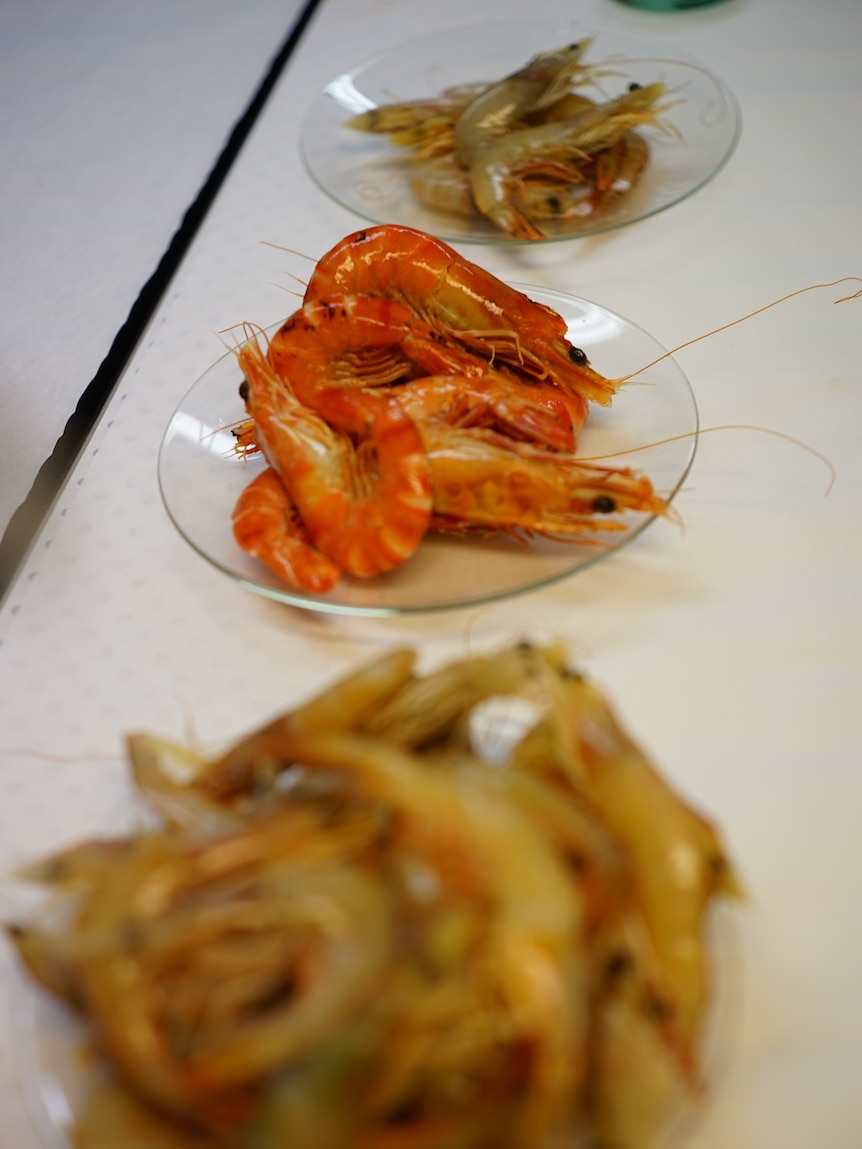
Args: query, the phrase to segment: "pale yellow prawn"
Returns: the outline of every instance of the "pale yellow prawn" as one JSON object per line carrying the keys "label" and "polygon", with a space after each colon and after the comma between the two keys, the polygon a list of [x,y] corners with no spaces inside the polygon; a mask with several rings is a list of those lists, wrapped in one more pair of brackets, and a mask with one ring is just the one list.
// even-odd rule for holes
{"label": "pale yellow prawn", "polygon": [[683,1033],[692,1044],[699,1038],[709,986],[709,973],[702,937],[706,909],[715,895],[741,897],[741,886],[713,824],[684,801],[651,765],[642,750],[629,738],[597,689],[579,676],[565,678],[567,711],[594,796],[610,825],[625,844],[635,862],[637,894],[660,963],[670,985]]}
{"label": "pale yellow prawn", "polygon": [[432,508],[431,473],[421,439],[413,421],[393,402],[379,396],[333,388],[315,393],[317,413],[301,404],[275,373],[254,339],[239,349],[236,355],[245,375],[244,394],[262,450],[295,504],[312,544],[347,573],[359,577],[373,577],[400,565],[415,552],[427,530]]}
{"label": "pale yellow prawn", "polygon": [[559,164],[559,170],[552,164],[544,164],[541,169],[520,175],[512,180],[512,202],[533,223],[545,221],[570,221],[594,216],[605,212],[633,189],[640,179],[649,161],[650,149],[646,140],[637,131],[629,131],[617,141],[586,159]]}
{"label": "pale yellow prawn", "polygon": [[583,400],[544,383],[527,384],[512,376],[490,370],[480,376],[450,375],[432,375],[396,385],[387,392],[421,428],[432,423],[455,428],[485,427],[536,446],[571,453],[575,447],[575,432],[581,428],[587,416],[587,407]]}
{"label": "pale yellow prawn", "polygon": [[470,175],[454,154],[450,154],[423,159],[412,164],[409,171],[409,183],[411,190],[419,202],[432,209],[469,217],[477,214],[472,196]]}
{"label": "pale yellow prawn", "polygon": [[422,436],[433,477],[434,503],[434,529],[457,532],[479,528],[526,535],[537,534],[579,540],[597,532],[626,530],[625,513],[669,516],[671,506],[655,492],[649,479],[628,468],[604,466],[579,461],[578,457],[542,450],[483,428],[439,428],[432,424],[422,428]]}
{"label": "pale yellow prawn", "polygon": [[473,198],[478,210],[505,232],[521,239],[542,239],[542,233],[513,203],[515,183],[532,171],[543,171],[547,164],[567,160],[579,154],[587,156],[600,149],[609,147],[633,128],[645,125],[656,126],[669,105],[658,104],[666,90],[663,84],[655,83],[643,87],[635,85],[617,98],[564,119],[512,131],[505,136],[489,142],[477,152],[469,168]]}
{"label": "pale yellow prawn", "polygon": [[548,381],[587,400],[610,406],[617,385],[590,366],[587,355],[568,340],[566,321],[550,308],[538,303],[464,257],[442,241],[421,231],[399,225],[380,225],[347,235],[318,261],[305,291],[305,303],[353,293],[382,296],[405,302],[447,341],[459,343],[497,366],[502,365],[526,377]]}
{"label": "pale yellow prawn", "polygon": [[382,105],[357,115],[347,121],[347,127],[376,134],[386,134],[394,146],[409,149],[418,157],[424,158],[451,153],[455,145],[455,125],[458,117],[473,97],[485,85],[475,85],[471,89],[451,95],[444,92],[440,97]]}
{"label": "pale yellow prawn", "polygon": [[[157,834],[138,839],[123,863],[104,874],[80,907],[72,942],[82,996],[102,1042],[123,1074],[150,1103],[200,1127],[223,1131],[251,1116],[261,1078],[298,1060],[379,991],[378,976],[389,959],[392,906],[382,886],[336,860],[304,860],[305,837],[296,833],[296,815],[288,809],[217,838]],[[319,827],[311,841],[314,849],[321,838]]]}
{"label": "pale yellow prawn", "polygon": [[650,148],[645,138],[636,131],[630,131],[595,157],[591,182],[592,188],[588,201],[590,212],[594,214],[605,211],[617,200],[630,192],[639,181],[649,162]]}
{"label": "pale yellow prawn", "polygon": [[[127,1134],[178,1147],[295,1143],[328,1149],[483,1148],[542,1149],[583,1143],[654,1149],[668,1122],[698,1087],[699,1020],[688,1030],[687,1004],[702,1012],[691,971],[708,957],[701,927],[709,901],[739,889],[721,842],[644,760],[594,687],[570,668],[564,646],[521,642],[419,674],[416,652],[404,647],[379,656],[211,758],[141,734],[128,739],[137,782],[167,805],[168,827],[111,843],[87,843],[30,867],[26,875],[71,895],[71,913],[47,931],[10,930],[11,939],[36,977],[85,1013],[123,1081],[148,1103],[144,1118],[109,1093],[88,1105],[73,1134],[82,1147]],[[506,752],[500,755],[492,727],[520,702],[522,714],[504,733]],[[667,939],[688,940],[696,955],[668,957]]]}
{"label": "pale yellow prawn", "polygon": [[347,120],[347,126],[356,130],[387,135],[395,146],[412,148],[417,156],[425,158],[456,152],[465,164],[483,141],[506,131],[527,113],[557,102],[571,85],[584,82],[595,69],[584,66],[583,57],[591,41],[584,41],[537,54],[525,65],[501,80],[458,85],[444,90],[439,96],[384,104],[353,116]]}

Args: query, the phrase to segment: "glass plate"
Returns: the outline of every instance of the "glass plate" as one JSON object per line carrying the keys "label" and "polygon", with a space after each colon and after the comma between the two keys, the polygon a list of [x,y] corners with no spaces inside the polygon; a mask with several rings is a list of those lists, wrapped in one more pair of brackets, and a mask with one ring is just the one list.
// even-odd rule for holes
{"label": "glass plate", "polygon": [[[242,489],[267,465],[261,456],[244,461],[236,456],[232,428],[245,414],[237,391],[243,375],[230,351],[213,365],[191,388],[170,420],[160,450],[158,468],[161,493],[169,516],[188,543],[208,561],[255,592],[304,609],[359,615],[385,615],[469,606],[542,587],[606,557],[646,529],[655,517],[632,515],[625,531],[596,533],[589,544],[537,539],[528,547],[510,538],[465,539],[429,533],[416,554],[397,570],[370,580],[343,579],[326,595],[305,593],[287,585],[237,546],[232,533],[231,513]],[[697,408],[687,378],[673,359],[668,357],[619,391],[611,409],[594,406],[577,442],[581,457],[613,455],[609,465],[628,465],[647,474],[660,494],[671,499],[688,473],[696,450]],[[642,368],[666,350],[644,331],[602,306],[555,291],[516,284],[533,299],[549,306],[566,319],[570,342],[585,350],[593,366],[607,377],[618,378]]]}
{"label": "glass plate", "polygon": [[410,225],[451,241],[500,244],[526,242],[509,237],[479,215],[474,218],[429,209],[416,200],[407,183],[408,157],[385,137],[346,127],[349,117],[385,103],[436,96],[448,86],[500,78],[523,66],[533,54],[592,36],[588,61],[607,63],[615,74],[599,81],[601,87],[587,91],[601,101],[623,91],[629,83],[665,82],[671,99],[681,101],[664,116],[675,132],[639,129],[651,146],[651,160],[636,188],[598,216],[548,223],[546,239],[553,241],[599,233],[644,219],[692,195],[718,172],[730,156],[738,140],[741,123],[737,102],[725,84],[702,64],[676,49],[567,20],[490,23],[447,29],[406,42],[332,79],[309,110],[301,135],[301,153],[312,177],[334,200],[370,222]]}

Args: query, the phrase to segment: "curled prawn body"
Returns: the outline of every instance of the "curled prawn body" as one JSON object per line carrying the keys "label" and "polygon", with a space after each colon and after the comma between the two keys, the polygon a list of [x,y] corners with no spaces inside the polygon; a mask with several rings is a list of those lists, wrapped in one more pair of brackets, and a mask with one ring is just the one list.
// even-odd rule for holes
{"label": "curled prawn body", "polygon": [[585,353],[568,341],[566,322],[550,308],[538,303],[465,258],[441,240],[418,230],[400,225],[381,225],[349,234],[319,260],[305,291],[305,303],[353,293],[382,296],[406,303],[448,342],[458,343],[497,366],[503,365],[530,378],[545,380],[588,400],[609,406],[617,385],[592,368]]}
{"label": "curled prawn body", "polygon": [[273,572],[290,584],[313,592],[324,593],[332,589],[340,577],[341,571],[335,563],[311,544],[311,540],[296,508],[276,472],[267,467],[242,492],[233,512],[234,537],[242,549],[265,564]]}
{"label": "curled prawn body", "polygon": [[247,405],[255,421],[259,444],[296,506],[313,544],[344,571],[358,577],[373,577],[400,565],[416,551],[427,529],[432,506],[430,470],[419,433],[411,420],[396,404],[377,396],[330,387],[316,393],[314,412],[300,403],[273,371],[254,340],[236,353],[247,379]]}
{"label": "curled prawn body", "polygon": [[337,385],[375,387],[397,382],[410,377],[449,373],[478,374],[487,369],[482,361],[456,347],[447,347],[435,330],[415,314],[407,304],[399,300],[360,294],[337,294],[306,303],[289,317],[270,341],[267,356],[274,370],[301,402],[313,406],[315,393],[319,388]]}

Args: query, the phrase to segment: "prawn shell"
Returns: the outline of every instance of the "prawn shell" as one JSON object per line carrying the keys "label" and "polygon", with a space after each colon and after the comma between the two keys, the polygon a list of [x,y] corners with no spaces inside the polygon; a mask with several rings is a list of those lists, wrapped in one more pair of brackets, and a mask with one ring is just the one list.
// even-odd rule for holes
{"label": "prawn shell", "polygon": [[546,381],[588,401],[609,405],[617,385],[590,366],[585,355],[568,341],[566,321],[550,307],[538,302],[467,259],[443,241],[420,230],[401,225],[389,224],[366,228],[346,236],[319,260],[307,284],[304,303],[355,293],[379,296],[407,303],[419,317],[449,343],[459,344],[498,368],[502,363],[517,374]]}

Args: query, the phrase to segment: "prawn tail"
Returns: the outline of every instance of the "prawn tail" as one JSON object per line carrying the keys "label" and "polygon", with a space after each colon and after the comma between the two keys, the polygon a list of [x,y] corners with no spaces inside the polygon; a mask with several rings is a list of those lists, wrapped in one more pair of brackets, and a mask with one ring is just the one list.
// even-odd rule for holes
{"label": "prawn tail", "polygon": [[341,573],[337,565],[313,546],[296,508],[275,471],[268,467],[243,490],[233,512],[233,532],[238,545],[248,554],[257,559],[290,585],[314,593],[327,593],[338,582]]}

